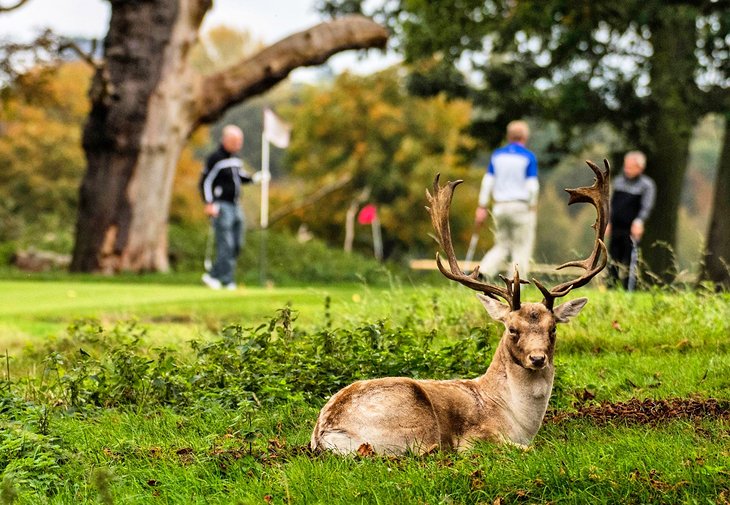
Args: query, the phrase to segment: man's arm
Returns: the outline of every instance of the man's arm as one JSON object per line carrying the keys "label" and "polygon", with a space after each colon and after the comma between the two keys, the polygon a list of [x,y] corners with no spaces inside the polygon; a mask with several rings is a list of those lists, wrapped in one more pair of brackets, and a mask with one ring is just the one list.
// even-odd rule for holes
{"label": "man's arm", "polygon": [[528,193],[528,202],[529,206],[533,211],[536,207],[539,194],[539,182],[537,176],[533,177],[529,177],[526,181],[526,186]]}
{"label": "man's arm", "polygon": [[632,237],[636,240],[640,240],[644,233],[644,223],[648,218],[654,206],[656,197],[656,186],[653,180],[648,177],[644,177],[642,181],[645,186],[641,196],[641,200],[639,213],[632,223],[630,232]]}
{"label": "man's arm", "polygon": [[258,184],[265,180],[270,180],[271,178],[270,174],[266,174],[262,171],[257,171],[250,175],[244,168],[240,168],[238,174],[239,174],[239,178],[242,184]]}
{"label": "man's arm", "polygon": [[529,206],[532,210],[536,209],[539,192],[538,167],[536,157],[531,153],[526,171],[526,188],[528,192],[528,202]]}
{"label": "man's arm", "polygon": [[491,196],[492,190],[494,186],[495,180],[494,174],[487,171],[483,177],[479,195],[478,206],[475,213],[475,224],[481,224],[487,217],[488,213],[487,209]]}
{"label": "man's arm", "polygon": [[218,214],[218,208],[213,202],[212,184],[218,172],[212,170],[216,161],[215,155],[212,155],[207,158],[205,167],[200,177],[199,187],[204,204],[204,212],[209,217],[216,217]]}
{"label": "man's arm", "polygon": [[644,222],[647,220],[654,206],[656,197],[656,186],[653,180],[648,177],[644,177],[645,188],[641,197],[640,211],[636,218]]}

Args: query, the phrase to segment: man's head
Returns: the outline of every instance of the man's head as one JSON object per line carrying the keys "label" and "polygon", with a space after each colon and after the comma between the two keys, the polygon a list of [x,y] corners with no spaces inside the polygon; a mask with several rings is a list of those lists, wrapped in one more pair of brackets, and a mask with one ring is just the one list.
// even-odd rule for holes
{"label": "man's head", "polygon": [[629,179],[633,179],[639,176],[644,171],[646,164],[646,157],[642,151],[630,151],[625,154],[623,166],[624,175]]}
{"label": "man's head", "polygon": [[525,121],[521,120],[515,120],[510,122],[507,126],[507,138],[508,142],[514,142],[522,144],[526,144],[529,138],[529,126]]}
{"label": "man's head", "polygon": [[244,137],[242,130],[236,125],[227,125],[223,128],[221,142],[224,148],[227,152],[232,154],[237,152],[243,147]]}

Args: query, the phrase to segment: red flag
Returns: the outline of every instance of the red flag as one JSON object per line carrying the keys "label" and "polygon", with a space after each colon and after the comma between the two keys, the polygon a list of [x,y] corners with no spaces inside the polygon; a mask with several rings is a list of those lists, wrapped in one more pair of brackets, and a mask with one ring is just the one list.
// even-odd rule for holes
{"label": "red flag", "polygon": [[376,216],[376,207],[372,204],[366,204],[360,211],[358,215],[358,223],[363,225],[371,224],[375,220]]}

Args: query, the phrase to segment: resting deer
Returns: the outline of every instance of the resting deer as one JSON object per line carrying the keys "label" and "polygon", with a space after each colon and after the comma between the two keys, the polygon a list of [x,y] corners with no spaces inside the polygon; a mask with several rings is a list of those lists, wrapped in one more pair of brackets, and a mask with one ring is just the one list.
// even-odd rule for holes
{"label": "resting deer", "polygon": [[533,277],[533,281],[544,297],[541,303],[521,303],[520,286],[529,282],[520,279],[516,267],[513,279],[502,278],[505,288],[480,281],[478,268],[469,275],[463,273],[454,254],[449,223],[449,211],[454,189],[462,180],[440,187],[438,174],[433,182],[433,196],[427,192],[430,214],[437,238],[448,259],[449,271],[436,253],[437,267],[446,277],[482,293],[477,295],[491,317],[504,324],[505,329],[486,374],[472,380],[417,380],[401,377],[357,381],[334,394],[320,412],[310,441],[311,449],[324,449],[344,454],[362,450],[393,454],[422,453],[438,448],[466,449],[477,439],[528,445],[542,424],[552,389],[554,374],[553,358],[557,323],[564,323],[578,314],[587,302],[587,298],[578,298],[554,307],[555,300],[586,284],[605,267],[607,260],[606,247],[602,240],[608,219],[609,163],[604,159],[605,171],[587,161],[597,178],[592,186],[566,190],[570,195],[569,203],[586,202],[596,206],[595,239],[592,254],[584,260],[565,263],[557,268],[580,267],[585,271],[581,276],[548,289]]}

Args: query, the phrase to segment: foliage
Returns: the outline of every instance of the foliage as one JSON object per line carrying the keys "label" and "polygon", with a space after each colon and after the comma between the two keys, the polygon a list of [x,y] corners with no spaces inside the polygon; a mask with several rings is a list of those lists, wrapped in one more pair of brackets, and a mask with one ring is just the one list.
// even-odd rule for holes
{"label": "foliage", "polygon": [[[312,454],[304,448],[323,398],[354,379],[399,374],[420,378],[472,377],[483,372],[503,328],[490,321],[467,290],[455,287],[441,290],[407,289],[376,290],[350,323],[342,324],[340,300],[327,299],[301,322],[296,310],[311,290],[288,291],[294,300],[267,319],[253,318],[226,327],[209,338],[188,321],[177,342],[161,347],[149,330],[160,322],[108,324],[86,318],[73,321],[60,339],[44,339],[11,360],[12,381],[0,381],[0,468],[3,500],[16,503],[164,500],[171,503],[218,503],[272,501],[317,502],[326,493],[331,504],[367,500],[383,503],[551,500],[572,503],[630,500],[644,503],[691,502],[703,497],[722,502],[727,487],[728,415],[728,296],[701,292],[674,293],[653,289],[645,293],[589,292],[590,303],[570,325],[561,325],[556,350],[556,382],[548,417],[529,451],[485,443],[466,453],[436,453],[421,457],[344,458]],[[651,400],[691,399],[697,405],[714,396],[720,417],[702,415],[641,424],[629,417],[614,417],[619,403],[634,398],[653,404]],[[600,408],[613,421],[576,415]],[[162,311],[172,319],[186,310],[176,305]],[[34,365],[26,375],[14,372],[21,361]],[[525,299],[540,295],[526,286]],[[64,311],[67,317],[88,307]],[[213,306],[214,319],[223,312]]]}
{"label": "foliage", "polygon": [[81,146],[81,127],[88,108],[86,89],[91,73],[83,62],[63,63],[52,75],[39,69],[20,76],[12,86],[3,90],[6,96],[2,103],[0,146],[0,217],[4,224],[0,232],[0,241],[14,240],[31,236],[40,237],[40,246],[70,247],[71,226],[76,209],[78,188],[84,168],[84,158]]}
{"label": "foliage", "polygon": [[[381,283],[387,280],[390,271],[400,272],[400,267],[395,264],[385,266],[358,253],[347,254],[340,250],[328,247],[322,240],[314,239],[303,243],[287,232],[278,232],[270,231],[265,234],[259,230],[251,230],[246,233],[246,243],[238,259],[238,281],[245,284],[256,285],[260,282],[259,272],[262,265],[262,249],[265,245],[267,279],[278,285],[334,283],[339,282],[356,282]],[[170,231],[170,251],[172,268],[178,272],[202,272],[205,251],[209,230],[207,224],[202,226],[172,225]]]}
{"label": "foliage", "polygon": [[185,224],[189,226],[202,223],[207,220],[203,210],[203,206],[199,188],[199,180],[203,165],[196,155],[207,143],[208,135],[208,127],[200,127],[190,138],[182,151],[178,161],[173,184],[174,186],[170,211],[170,222],[176,225]]}
{"label": "foliage", "polygon": [[201,34],[192,49],[190,58],[193,66],[200,74],[208,75],[225,69],[241,61],[241,59],[252,55],[264,47],[262,41],[256,41],[248,31],[241,31],[226,25],[218,25]]}
{"label": "foliage", "polygon": [[[386,255],[407,250],[431,250],[430,225],[423,208],[425,188],[431,185],[434,175],[438,172],[451,179],[465,176],[464,154],[473,147],[473,140],[463,132],[469,122],[471,110],[467,101],[448,100],[444,95],[426,99],[409,97],[400,80],[397,67],[375,75],[363,78],[347,74],[339,76],[329,88],[314,87],[304,90],[299,104],[288,112],[287,117],[296,125],[288,152],[293,174],[309,184],[315,180],[318,187],[331,183],[345,175],[352,176],[351,189],[329,197],[327,203],[298,214],[294,227],[303,221],[315,234],[339,242],[344,236],[345,213],[352,200],[366,187],[370,191],[367,200],[378,206],[380,220],[383,226]],[[459,209],[454,209],[455,222],[465,219]]]}
{"label": "foliage", "polygon": [[69,326],[67,339],[54,346],[58,350],[50,352],[45,359],[43,379],[33,390],[37,401],[75,411],[85,411],[91,407],[135,406],[141,409],[163,404],[181,408],[200,402],[210,401],[228,408],[284,401],[321,398],[355,380],[379,374],[443,378],[471,375],[485,368],[484,353],[490,348],[489,331],[473,328],[467,338],[448,345],[439,344],[434,331],[416,327],[396,327],[383,320],[349,329],[324,328],[311,333],[295,329],[296,312],[285,306],[270,321],[255,327],[229,326],[223,329],[219,337],[211,342],[192,341],[192,356],[183,358],[177,350],[166,348],[141,351],[140,344],[145,337],[145,330],[134,323],[119,325],[106,332],[95,320],[79,320]]}
{"label": "foliage", "polygon": [[[412,64],[419,89],[428,92],[453,88],[444,78],[443,65],[466,72],[476,84],[470,91],[476,110],[472,133],[492,147],[501,139],[505,124],[516,117],[537,116],[560,123],[562,136],[552,149],[558,154],[569,152],[571,144],[583,139],[585,130],[608,122],[623,136],[623,150],[642,148],[648,155],[647,173],[655,179],[664,198],[659,199],[644,242],[663,242],[675,246],[678,214],[692,128],[708,112],[721,112],[728,109],[728,30],[730,14],[716,2],[709,0],[699,2],[625,1],[611,4],[561,1],[481,2],[474,0],[451,2],[394,1],[373,3],[354,0],[323,0],[318,7],[327,14],[366,10],[391,26],[397,39],[396,46]],[[671,259],[660,247],[646,253],[651,265],[668,281]],[[432,71],[422,72],[423,62],[437,62]],[[717,201],[730,200],[724,189]],[[422,84],[431,75],[433,85]]]}
{"label": "foliage", "polygon": [[27,487],[41,493],[53,493],[61,483],[63,468],[69,463],[70,455],[59,438],[49,433],[49,424],[52,413],[48,405],[25,401],[9,383],[3,381],[0,385],[0,412],[2,416],[0,423],[0,474],[3,480],[1,497],[2,503],[12,503],[17,494],[17,486]]}
{"label": "foliage", "polygon": [[[487,318],[481,312],[465,317],[450,307],[448,293],[428,299],[406,299],[402,315],[356,323],[351,326],[332,327],[328,296],[325,300],[324,316],[314,328],[297,325],[297,312],[287,305],[267,321],[251,326],[236,324],[223,328],[215,338],[190,341],[190,351],[183,352],[178,346],[150,346],[146,328],[134,322],[122,323],[107,330],[96,319],[77,320],[70,324],[65,338],[33,348],[34,360],[44,356],[41,380],[26,383],[28,397],[39,404],[90,413],[89,409],[128,406],[145,409],[163,405],[184,409],[198,402],[209,402],[229,408],[252,407],[284,401],[315,401],[356,380],[376,376],[403,376],[438,379],[477,376],[484,372],[502,329],[498,323],[482,323]],[[728,378],[714,375],[723,365],[729,346],[722,340],[729,323],[721,319],[728,306],[728,297],[699,295],[668,295],[655,291],[630,302],[623,293],[607,294],[581,318],[562,328],[557,352],[560,372],[551,404],[564,408],[584,400],[584,390],[591,390],[591,398],[602,400],[627,392],[635,394],[659,379],[648,372],[659,363],[681,359],[689,364],[704,360],[703,347],[718,353],[718,363],[710,366],[714,376],[705,378],[708,387],[724,387]],[[600,364],[619,359],[617,351],[632,352],[638,348],[644,349],[633,358],[634,368],[616,377],[604,377],[601,387],[585,381]],[[667,341],[665,335],[675,320],[669,316],[656,316],[677,306],[686,306],[683,317],[689,326]],[[667,388],[682,387],[678,382],[689,370],[664,371]],[[612,315],[591,333],[591,327],[610,304]],[[637,333],[636,328],[645,319],[653,319],[653,330]],[[583,355],[582,362],[566,362],[572,355]],[[709,373],[692,364],[693,374]]]}

